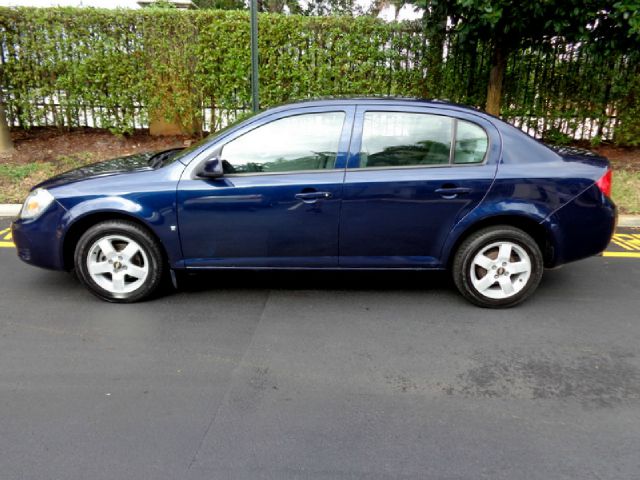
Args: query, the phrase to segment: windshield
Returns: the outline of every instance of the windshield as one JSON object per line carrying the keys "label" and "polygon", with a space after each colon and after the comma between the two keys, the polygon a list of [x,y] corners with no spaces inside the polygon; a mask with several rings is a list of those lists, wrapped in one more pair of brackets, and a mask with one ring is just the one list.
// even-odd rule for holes
{"label": "windshield", "polygon": [[179,160],[197,149],[213,140],[227,131],[248,119],[256,115],[256,113],[250,113],[246,114],[240,114],[236,120],[225,127],[207,136],[195,143],[184,149],[183,149],[176,154],[171,157],[171,162]]}

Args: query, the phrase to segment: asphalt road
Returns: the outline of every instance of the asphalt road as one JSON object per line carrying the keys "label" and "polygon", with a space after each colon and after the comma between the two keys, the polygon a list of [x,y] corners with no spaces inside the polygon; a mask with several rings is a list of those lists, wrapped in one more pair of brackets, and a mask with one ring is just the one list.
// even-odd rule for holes
{"label": "asphalt road", "polygon": [[[597,257],[547,272],[537,294],[522,306],[506,311],[481,310],[463,302],[445,275],[425,273],[225,273],[194,277],[185,291],[139,305],[111,305],[93,298],[68,274],[40,270],[20,263],[12,248],[0,248],[0,479],[40,479],[378,479],[638,479],[640,467],[640,257]],[[634,231],[628,231],[611,250],[633,252]]]}

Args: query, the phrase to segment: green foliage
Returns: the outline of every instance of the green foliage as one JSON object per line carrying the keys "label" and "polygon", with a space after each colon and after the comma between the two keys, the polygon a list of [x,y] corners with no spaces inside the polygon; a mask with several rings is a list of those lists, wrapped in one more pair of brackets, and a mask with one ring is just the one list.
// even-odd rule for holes
{"label": "green foliage", "polygon": [[546,143],[557,145],[568,145],[572,143],[572,138],[568,135],[564,133],[557,128],[551,128],[543,132],[542,136],[542,140]]}
{"label": "green foliage", "polygon": [[[168,120],[179,120],[185,127],[202,120],[204,107],[229,113],[230,118],[213,118],[213,129],[218,128],[250,105],[250,84],[249,17],[247,11],[188,11],[170,9],[111,10],[59,8],[45,9],[0,9],[0,42],[8,54],[3,60],[0,82],[6,91],[7,115],[24,127],[48,123],[63,127],[82,126],[87,110],[97,122],[97,126],[121,133],[130,132],[136,123],[146,123],[150,115],[160,114]],[[422,75],[419,65],[422,38],[416,28],[397,24],[389,25],[371,18],[285,16],[276,14],[261,14],[259,39],[261,104],[265,107],[301,98],[347,94],[389,94],[420,95]]]}
{"label": "green foliage", "polygon": [[615,142],[620,145],[640,147],[640,121],[637,120],[640,118],[640,108],[636,105],[635,108],[621,114],[619,125],[616,129],[614,139]]}
{"label": "green foliage", "polygon": [[518,50],[530,48],[539,50],[551,47],[559,38],[563,42],[584,43],[584,49],[594,53],[612,55],[637,52],[640,47],[639,17],[638,8],[640,4],[638,0],[620,0],[614,4],[607,0],[579,0],[516,2],[512,0],[410,0],[425,10],[424,29],[429,38],[429,49],[437,53],[441,51],[443,38],[434,35],[441,27],[441,18],[447,18],[450,32],[469,48],[479,42],[488,44],[492,51],[490,62],[492,68],[489,80],[489,94],[486,108],[493,113],[500,112],[501,93],[508,57]]}
{"label": "green foliage", "polygon": [[[0,49],[3,53],[0,80],[9,119],[25,128],[45,124],[63,127],[93,125],[124,134],[148,122],[150,116],[180,122],[187,131],[196,130],[204,123],[207,129],[216,130],[249,109],[250,92],[249,14],[245,11],[154,9],[133,10],[0,8]],[[356,17],[344,16],[318,17],[264,13],[259,15],[260,99],[263,108],[298,99],[340,95],[391,95],[444,98],[478,107],[485,103],[491,43],[479,38],[470,43],[460,32],[442,30],[442,9],[433,25],[436,36],[424,30],[425,22],[385,23],[367,16]],[[588,46],[554,37],[531,45],[522,45],[512,50],[507,63],[503,113],[506,117],[542,131],[554,128],[566,135],[590,138],[596,135],[625,143],[637,142],[639,125],[640,66],[638,51],[596,51]],[[430,52],[427,45],[434,38],[441,38],[443,49]],[[585,120],[594,124],[592,132],[578,128]],[[214,117],[204,119],[204,110],[212,109]]]}
{"label": "green foliage", "polygon": [[605,0],[578,0],[515,2],[511,0],[455,0],[449,2],[449,14],[454,20],[454,27],[463,37],[475,40],[479,39],[495,43],[506,42],[500,45],[503,49],[514,49],[535,44],[538,40],[551,35],[562,35],[565,39],[572,40],[583,37],[588,31],[588,27],[598,18],[599,11],[608,5]]}
{"label": "green foliage", "polygon": [[0,177],[4,177],[14,181],[18,182],[23,180],[36,171],[40,168],[38,164],[34,163],[26,164],[18,164],[0,163]]}
{"label": "green foliage", "polygon": [[175,4],[171,2],[168,0],[154,0],[152,4],[151,2],[146,8],[157,9],[174,9],[176,8]]}
{"label": "green foliage", "polygon": [[625,30],[627,30],[627,35],[631,37],[640,37],[640,0],[622,0],[617,2],[613,5],[617,23],[622,25]]}
{"label": "green foliage", "polygon": [[233,10],[243,10],[247,8],[243,0],[194,0],[194,2],[198,8],[203,9],[210,9]]}
{"label": "green foliage", "polygon": [[597,136],[592,137],[590,141],[592,147],[597,147],[601,145],[602,143],[602,137],[599,135],[595,135]]}

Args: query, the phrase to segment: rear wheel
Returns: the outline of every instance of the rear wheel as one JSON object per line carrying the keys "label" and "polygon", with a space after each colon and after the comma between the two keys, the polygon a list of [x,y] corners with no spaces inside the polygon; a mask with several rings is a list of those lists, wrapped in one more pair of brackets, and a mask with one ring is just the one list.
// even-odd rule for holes
{"label": "rear wheel", "polygon": [[163,260],[161,251],[157,241],[143,228],[133,222],[115,220],[102,222],[93,226],[84,233],[76,246],[74,258],[75,269],[79,279],[92,293],[105,300],[113,302],[129,303],[141,300],[151,295],[161,283],[163,271]]}
{"label": "rear wheel", "polygon": [[483,229],[473,234],[462,243],[455,255],[453,266],[453,276],[456,285],[464,297],[473,303],[482,307],[497,308],[511,307],[525,300],[535,291],[541,279],[543,271],[543,258],[539,247],[530,235],[519,229],[507,226],[496,226]]}

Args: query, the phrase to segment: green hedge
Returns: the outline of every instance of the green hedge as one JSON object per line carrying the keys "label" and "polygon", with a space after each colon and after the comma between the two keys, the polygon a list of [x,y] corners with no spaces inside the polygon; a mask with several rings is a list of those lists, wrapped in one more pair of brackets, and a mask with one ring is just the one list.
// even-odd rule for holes
{"label": "green hedge", "polygon": [[[191,115],[200,116],[203,106],[225,111],[244,110],[250,103],[250,83],[249,20],[247,12],[156,10],[107,10],[62,8],[46,9],[0,9],[0,41],[4,51],[1,83],[7,95],[8,115],[26,127],[41,124],[46,114],[55,118],[55,124],[72,126],[81,123],[86,109],[90,109],[99,126],[122,132],[130,131],[142,104],[142,115],[159,110],[169,119],[177,117],[188,123]],[[261,105],[265,107],[298,98],[344,94],[400,94],[418,96],[424,93],[420,69],[409,64],[414,58],[417,64],[421,61],[422,39],[415,29],[400,25],[388,25],[370,18],[303,17],[263,14],[260,18],[260,71]]]}
{"label": "green hedge", "polygon": [[[26,128],[50,123],[64,128],[89,124],[125,133],[148,121],[150,114],[180,121],[187,129],[193,124],[215,130],[250,105],[249,13],[236,11],[133,10],[0,8],[0,49],[2,65],[0,80],[10,121]],[[393,95],[427,97],[435,95],[477,107],[484,104],[489,65],[486,45],[464,45],[454,36],[447,39],[440,83],[434,85],[427,68],[427,42],[418,23],[386,23],[367,17],[312,17],[261,14],[259,19],[260,77],[261,107],[266,107],[296,99],[335,95]],[[640,141],[638,61],[621,54],[599,58],[580,47],[554,42],[536,49],[516,53],[510,60],[504,92],[504,115],[520,123],[528,123],[538,131],[591,138],[598,133],[607,139],[615,135],[620,144]],[[580,131],[584,121],[593,123],[592,131]],[[215,117],[203,119],[203,111],[214,111]]]}

